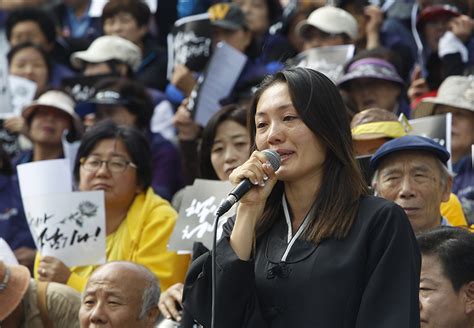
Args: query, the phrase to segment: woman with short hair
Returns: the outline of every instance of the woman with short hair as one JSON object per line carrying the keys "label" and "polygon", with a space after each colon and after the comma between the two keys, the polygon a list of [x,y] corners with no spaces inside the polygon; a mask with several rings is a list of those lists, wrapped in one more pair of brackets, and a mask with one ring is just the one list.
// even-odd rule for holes
{"label": "woman with short hair", "polygon": [[[74,170],[74,175],[80,191],[103,190],[105,195],[106,233],[106,261],[124,260],[136,262],[149,268],[157,277],[163,290],[179,281],[183,281],[189,258],[167,250],[167,244],[175,225],[177,214],[167,201],[156,195],[150,187],[152,174],[150,148],[144,135],[139,131],[131,127],[117,125],[110,121],[105,121],[87,131],[82,140],[76,159]],[[83,290],[88,278],[97,266],[67,267],[62,261],[50,256],[42,257],[38,254],[35,265],[35,274],[38,279],[44,281],[53,281],[67,284],[79,291]]]}

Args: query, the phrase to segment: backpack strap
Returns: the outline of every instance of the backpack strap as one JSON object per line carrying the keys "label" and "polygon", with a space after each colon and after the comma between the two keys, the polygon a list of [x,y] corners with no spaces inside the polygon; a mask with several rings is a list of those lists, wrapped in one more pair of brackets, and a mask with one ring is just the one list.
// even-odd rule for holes
{"label": "backpack strap", "polygon": [[47,301],[47,290],[49,283],[50,282],[47,282],[37,281],[38,302],[38,306],[40,313],[41,320],[44,328],[53,328],[53,326],[51,322],[48,314]]}

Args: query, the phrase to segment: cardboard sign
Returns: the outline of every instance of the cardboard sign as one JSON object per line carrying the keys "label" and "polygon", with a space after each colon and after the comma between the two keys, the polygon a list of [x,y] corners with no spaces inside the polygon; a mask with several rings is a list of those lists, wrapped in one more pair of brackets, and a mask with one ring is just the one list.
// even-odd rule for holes
{"label": "cardboard sign", "polygon": [[185,17],[176,21],[172,30],[167,39],[168,45],[168,58],[167,77],[170,81],[175,66],[179,64],[184,65],[194,72],[201,72],[210,58],[212,50],[211,28],[208,13]]}
{"label": "cardboard sign", "polygon": [[[214,223],[216,218],[215,213],[218,207],[232,189],[232,185],[227,181],[223,181],[196,179],[194,185],[186,188],[179,212],[178,220],[169,242],[169,248],[183,253],[192,251],[193,243],[198,241],[202,243],[211,250],[214,227]],[[235,214],[235,206],[219,219],[218,233],[216,237],[220,238],[222,234],[222,227],[227,221],[227,219]]]}
{"label": "cardboard sign", "polygon": [[106,248],[104,195],[104,191],[89,191],[87,192],[72,192],[56,194],[45,194],[32,197],[23,197],[23,201],[26,217],[36,245],[42,256],[53,256],[65,263],[68,267],[101,264],[106,263],[105,248]]}
{"label": "cardboard sign", "polygon": [[343,73],[344,64],[353,57],[355,49],[354,45],[342,45],[338,46],[332,46],[320,47],[307,50],[299,54],[293,59],[290,61],[290,65],[294,66],[314,69],[324,74],[335,83],[340,79]]}

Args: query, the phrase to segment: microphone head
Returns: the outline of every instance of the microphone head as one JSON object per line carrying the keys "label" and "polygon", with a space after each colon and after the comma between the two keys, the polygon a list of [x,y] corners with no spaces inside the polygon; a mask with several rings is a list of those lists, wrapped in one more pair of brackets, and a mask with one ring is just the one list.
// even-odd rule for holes
{"label": "microphone head", "polygon": [[274,170],[275,171],[276,171],[280,168],[281,162],[281,158],[279,154],[275,151],[270,149],[266,149],[261,152],[264,154]]}

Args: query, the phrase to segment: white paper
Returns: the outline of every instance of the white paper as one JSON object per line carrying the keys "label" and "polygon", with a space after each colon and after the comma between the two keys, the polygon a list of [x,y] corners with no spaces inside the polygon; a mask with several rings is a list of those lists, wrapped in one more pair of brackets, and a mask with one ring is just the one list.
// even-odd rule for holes
{"label": "white paper", "polygon": [[15,116],[20,116],[22,111],[24,107],[30,105],[34,98],[36,93],[37,88],[37,84],[34,82],[25,78],[13,75],[9,75],[9,84],[11,97],[12,109],[12,114]]}
{"label": "white paper", "polygon": [[8,76],[8,68],[7,61],[5,57],[0,56],[0,118],[4,118],[11,117],[13,112],[9,87]]}
{"label": "white paper", "polygon": [[70,169],[69,163],[67,159],[57,159],[53,160],[37,161],[29,163],[18,165],[17,169],[20,188],[22,198],[24,198],[39,195],[72,192],[72,175]]}
{"label": "white paper", "polygon": [[[92,0],[89,11],[89,16],[94,17],[101,17],[102,15],[103,8],[109,0]],[[144,1],[148,6],[150,9],[150,13],[155,13],[157,9],[158,1],[156,0],[144,0]]]}
{"label": "white paper", "polygon": [[3,261],[5,264],[10,265],[19,265],[19,264],[13,252],[10,247],[6,242],[4,239],[0,238],[0,261]]}
{"label": "white paper", "polygon": [[[215,214],[219,206],[233,187],[230,182],[226,181],[212,180],[196,179],[193,185],[186,187],[180,207],[178,219],[168,245],[169,249],[176,250],[180,254],[186,254],[192,252],[194,242],[202,242],[207,248],[211,249],[214,229],[214,224],[216,219]],[[217,235],[217,239],[221,238],[223,230],[222,228],[228,219],[234,215],[236,206],[234,206],[219,219]]]}
{"label": "white paper", "polygon": [[344,64],[353,57],[355,49],[354,45],[341,45],[337,46],[328,46],[309,49],[303,52],[296,57],[297,65],[295,66],[314,69],[324,74],[335,83],[339,80],[343,73]]}
{"label": "white paper", "polygon": [[[438,143],[445,148],[451,155],[451,145],[452,113],[446,113],[446,114],[423,117],[415,119],[409,120],[409,123],[412,129],[407,134],[413,135],[417,135],[430,138]],[[451,157],[447,162],[447,168],[452,172],[452,162]]]}
{"label": "white paper", "polygon": [[195,115],[194,120],[204,127],[212,115],[219,110],[221,106],[218,102],[223,98],[227,97],[232,90],[247,60],[247,56],[224,42],[219,42],[211,58],[205,73],[205,77],[201,86],[200,86]]}
{"label": "white paper", "polygon": [[[446,148],[450,154],[452,154],[451,142],[452,136],[452,113],[448,112],[450,113],[446,113]],[[448,161],[447,164],[448,169],[452,172],[453,171],[452,162],[452,157],[451,155]]]}
{"label": "white paper", "polygon": [[69,267],[102,264],[106,262],[106,241],[104,195],[104,191],[89,191],[85,192],[70,192],[57,194],[37,195],[33,197],[24,197],[23,200],[26,217],[37,247],[42,256],[53,256],[60,260]]}

